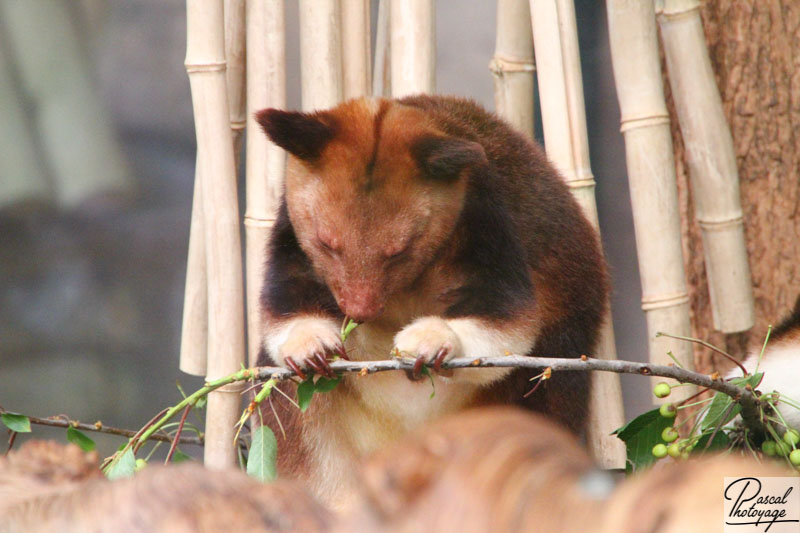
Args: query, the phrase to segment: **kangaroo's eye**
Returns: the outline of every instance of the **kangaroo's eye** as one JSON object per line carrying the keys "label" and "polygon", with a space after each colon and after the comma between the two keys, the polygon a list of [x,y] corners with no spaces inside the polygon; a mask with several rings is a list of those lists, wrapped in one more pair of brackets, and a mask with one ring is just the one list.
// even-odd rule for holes
{"label": "kangaroo's eye", "polygon": [[408,251],[410,247],[410,242],[401,245],[390,247],[384,250],[384,255],[386,259],[390,261],[398,259],[405,255]]}
{"label": "kangaroo's eye", "polygon": [[332,236],[325,233],[318,233],[317,238],[317,242],[320,248],[329,253],[337,253],[340,251],[341,245],[340,241],[335,237]]}

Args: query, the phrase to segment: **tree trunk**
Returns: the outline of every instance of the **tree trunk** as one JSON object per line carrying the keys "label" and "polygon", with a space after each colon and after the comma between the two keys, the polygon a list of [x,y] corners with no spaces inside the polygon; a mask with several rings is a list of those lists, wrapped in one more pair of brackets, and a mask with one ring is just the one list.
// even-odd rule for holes
{"label": "tree trunk", "polygon": [[[755,328],[741,334],[725,335],[713,329],[708,287],[699,226],[695,218],[692,194],[688,181],[685,151],[668,86],[665,82],[670,111],[679,189],[686,269],[688,278],[694,335],[737,355],[742,355],[745,349],[762,343],[768,325],[777,323],[791,308],[800,291],[800,217],[798,212],[800,199],[800,4],[795,0],[711,0],[704,3],[701,11],[706,38],[726,117],[731,129],[736,155],[749,260],[753,281],[756,317]],[[727,368],[728,364],[707,349],[695,351],[698,371]]]}

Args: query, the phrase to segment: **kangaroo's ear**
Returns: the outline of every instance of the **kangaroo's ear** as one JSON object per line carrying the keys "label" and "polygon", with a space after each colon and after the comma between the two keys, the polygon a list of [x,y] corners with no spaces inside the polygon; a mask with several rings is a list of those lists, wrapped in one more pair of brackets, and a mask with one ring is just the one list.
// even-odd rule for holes
{"label": "kangaroo's ear", "polygon": [[335,133],[335,124],[330,117],[321,113],[305,113],[268,108],[257,112],[256,119],[272,142],[299,158],[303,160],[312,162],[318,159],[324,149],[333,137]]}
{"label": "kangaroo's ear", "polygon": [[463,171],[483,166],[488,164],[483,147],[478,143],[455,137],[435,134],[431,134],[420,138],[411,146],[411,152],[421,171],[431,179],[442,181],[452,181],[457,179]]}

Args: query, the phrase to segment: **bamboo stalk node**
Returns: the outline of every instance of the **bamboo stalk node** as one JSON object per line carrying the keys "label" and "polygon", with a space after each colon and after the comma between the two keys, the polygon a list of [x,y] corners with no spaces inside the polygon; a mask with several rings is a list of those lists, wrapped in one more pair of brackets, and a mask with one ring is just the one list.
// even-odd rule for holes
{"label": "bamboo stalk node", "polygon": [[656,12],[658,16],[671,20],[676,20],[690,15],[695,11],[699,10],[701,6],[699,0],[683,0],[678,2],[672,1],[664,2],[663,6],[657,7]]}
{"label": "bamboo stalk node", "polygon": [[670,123],[669,116],[666,112],[656,114],[631,117],[628,118],[624,117],[621,120],[620,132],[624,133],[624,132],[642,128],[657,126]]}
{"label": "bamboo stalk node", "polygon": [[501,76],[506,73],[521,72],[535,72],[535,63],[530,59],[518,59],[506,57],[503,57],[495,55],[489,64],[489,68],[492,73],[497,76]]}
{"label": "bamboo stalk node", "polygon": [[644,311],[681,305],[684,304],[688,304],[690,300],[688,292],[682,292],[669,295],[647,298],[642,298],[642,302],[641,306]]}
{"label": "bamboo stalk node", "polygon": [[741,215],[732,218],[716,220],[700,219],[698,217],[698,223],[703,230],[710,231],[719,231],[743,224],[743,215]]}
{"label": "bamboo stalk node", "polygon": [[569,188],[580,188],[587,187],[594,188],[596,185],[596,181],[592,178],[585,178],[581,179],[565,180]]}
{"label": "bamboo stalk node", "polygon": [[226,71],[227,67],[227,61],[220,61],[218,62],[190,63],[188,62],[184,63],[187,73],[220,72]]}
{"label": "bamboo stalk node", "polygon": [[245,226],[254,227],[268,228],[273,226],[276,219],[275,217],[262,218],[245,215],[244,220]]}
{"label": "bamboo stalk node", "polygon": [[230,122],[230,126],[233,131],[240,131],[245,129],[247,123],[246,119],[242,119],[240,120],[231,120]]}

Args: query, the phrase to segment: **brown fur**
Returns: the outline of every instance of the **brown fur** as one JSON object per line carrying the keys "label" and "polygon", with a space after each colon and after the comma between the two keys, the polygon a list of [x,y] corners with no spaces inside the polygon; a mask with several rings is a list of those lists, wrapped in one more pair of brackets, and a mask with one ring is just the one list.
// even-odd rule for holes
{"label": "brown fur", "polygon": [[678,463],[667,462],[634,477],[623,484],[607,504],[603,527],[592,528],[603,533],[683,533],[694,532],[703,533],[722,532],[724,524],[723,491],[725,477],[788,477],[797,474],[788,469],[779,467],[777,463],[761,464],[750,458],[731,456],[711,456]]}
{"label": "brown fur", "polygon": [[217,472],[207,470],[196,464],[173,466],[148,466],[134,477],[110,482],[99,471],[95,454],[84,454],[76,446],[37,441],[31,441],[5,458],[0,458],[0,533],[42,533],[56,531],[64,533],[194,533],[227,531],[268,532],[316,532],[328,530],[330,515],[301,489],[291,483],[283,482],[266,485],[235,471]]}
{"label": "brown fur", "polygon": [[614,484],[607,473],[597,470],[572,436],[546,419],[517,409],[495,407],[466,411],[432,423],[402,438],[399,442],[370,456],[361,470],[357,504],[337,525],[334,532],[407,533],[423,531],[455,531],[469,533],[540,531],[551,533],[594,531],[604,533],[665,533],[714,532],[723,530],[723,482],[725,477],[764,476],[796,476],[796,472],[776,464],[761,464],[747,457],[710,456],[677,463],[668,458],[648,470]]}
{"label": "brown fur", "polygon": [[[305,360],[317,354],[338,352],[337,328],[345,314],[362,322],[348,340],[348,356],[362,360],[388,357],[393,347],[431,362],[443,348],[446,357],[502,355],[507,352],[573,357],[592,353],[607,303],[608,285],[605,263],[595,234],[569,191],[540,148],[470,101],[447,97],[419,96],[396,100],[352,100],[328,111],[306,114],[272,110],[261,111],[257,117],[272,140],[289,151],[285,197],[270,243],[268,276],[262,298],[265,341],[262,363],[287,365],[286,356],[308,369]],[[338,506],[352,487],[352,469],[362,455],[392,441],[424,421],[476,405],[517,403],[549,414],[576,432],[583,430],[588,398],[588,376],[583,373],[560,373],[527,401],[522,398],[534,373],[526,370],[480,369],[435,376],[436,396],[431,400],[428,380],[412,384],[396,373],[385,373],[363,378],[347,375],[338,389],[317,398],[304,415],[277,405],[288,435],[278,452],[283,473],[309,480],[317,494]]]}
{"label": "brown fur", "polygon": [[576,438],[542,417],[509,408],[484,408],[464,412],[431,424],[372,456],[362,469],[358,503],[354,511],[342,520],[336,531],[377,532],[457,531],[465,533],[539,531],[552,532],[593,531],[606,497],[614,487],[611,478],[594,468],[589,458],[576,442]]}

